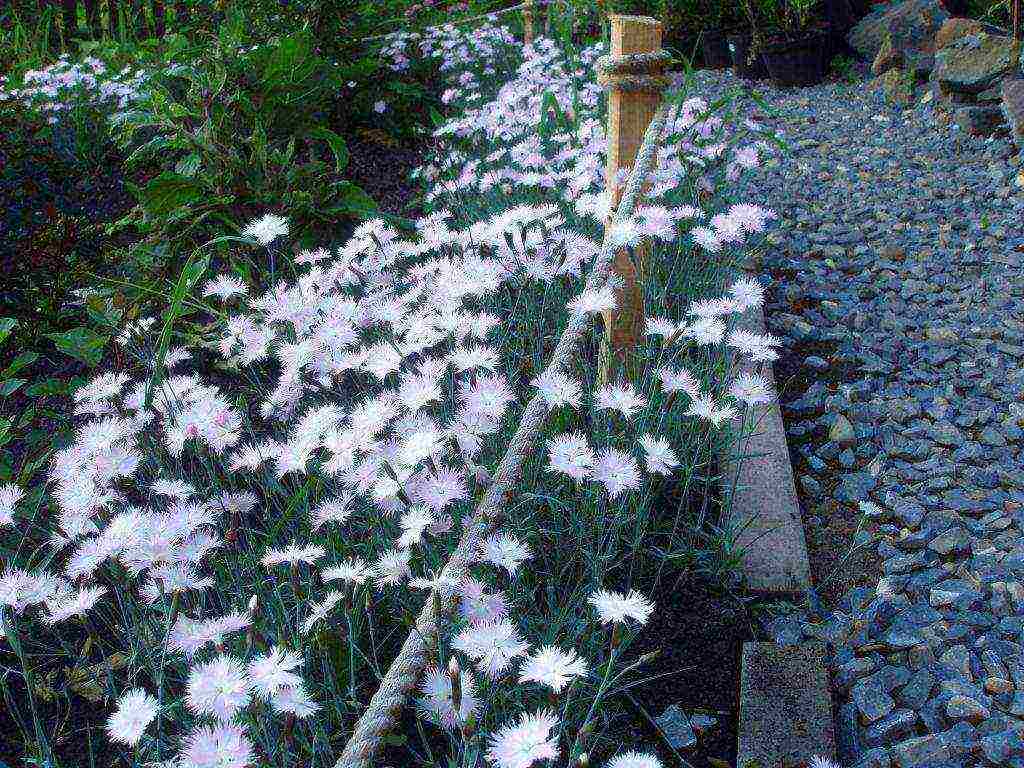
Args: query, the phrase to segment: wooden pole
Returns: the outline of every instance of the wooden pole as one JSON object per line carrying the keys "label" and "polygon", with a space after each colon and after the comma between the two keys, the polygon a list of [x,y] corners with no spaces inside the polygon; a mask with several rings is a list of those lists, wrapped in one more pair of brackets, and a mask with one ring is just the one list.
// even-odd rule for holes
{"label": "wooden pole", "polygon": [[[616,308],[604,314],[605,331],[602,338],[599,367],[599,381],[605,383],[615,380],[624,372],[631,379],[634,373],[631,358],[644,333],[644,305],[643,270],[646,253],[643,247],[632,249],[624,248],[617,253],[612,272],[621,283],[615,290]],[[607,188],[611,194],[611,211],[615,209],[622,195],[621,174],[632,169],[645,132],[662,100],[660,90],[628,88],[611,80],[608,99],[608,148],[605,179]],[[662,27],[658,20],[641,16],[610,15],[610,60],[634,54],[655,53],[661,51]],[[653,64],[646,68],[633,68],[638,76],[657,76],[663,73],[664,65]]]}
{"label": "wooden pole", "polygon": [[534,38],[534,0],[525,0],[523,9],[524,45],[527,46],[532,45]]}
{"label": "wooden pole", "polygon": [[1024,19],[1022,19],[1022,5],[1021,0],[1012,0],[1012,19],[1011,17],[1013,38],[1019,42],[1022,38],[1022,25],[1024,25]]}

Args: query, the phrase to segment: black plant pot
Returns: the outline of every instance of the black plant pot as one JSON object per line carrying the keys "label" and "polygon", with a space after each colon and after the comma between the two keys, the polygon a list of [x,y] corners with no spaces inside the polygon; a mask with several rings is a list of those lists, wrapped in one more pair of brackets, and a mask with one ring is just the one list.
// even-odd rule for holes
{"label": "black plant pot", "polygon": [[829,60],[827,53],[827,35],[818,30],[782,38],[777,37],[767,42],[763,55],[772,83],[777,87],[794,87],[809,86],[820,83],[826,76]]}
{"label": "black plant pot", "polygon": [[751,50],[753,41],[750,33],[737,33],[727,37],[728,46],[731,54],[733,71],[736,76],[748,80],[758,80],[767,78],[769,73],[762,54]]}
{"label": "black plant pot", "polygon": [[725,33],[719,30],[710,30],[702,34],[701,41],[704,68],[711,69],[723,69],[728,68],[732,65],[732,61]]}

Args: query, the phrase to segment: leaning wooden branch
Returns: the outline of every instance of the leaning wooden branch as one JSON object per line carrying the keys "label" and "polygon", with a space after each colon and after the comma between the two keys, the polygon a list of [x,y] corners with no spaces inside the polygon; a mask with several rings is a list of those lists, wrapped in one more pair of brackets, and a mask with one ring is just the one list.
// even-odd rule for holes
{"label": "leaning wooden branch", "polygon": [[[451,607],[457,587],[450,586],[438,592],[439,599],[428,598],[420,613],[416,623],[359,721],[334,768],[368,768],[384,738],[397,722],[401,710],[427,664],[429,651],[436,646],[439,618],[435,606]],[[507,499],[521,476],[525,462],[536,447],[537,434],[548,413],[548,407],[541,394],[535,394],[527,405],[520,423],[496,472],[494,481],[477,506],[439,579],[442,584],[455,585],[462,583],[484,540],[501,523]],[[657,145],[666,120],[667,105],[659,107],[646,132],[642,145],[601,251],[586,282],[586,289],[599,289],[607,283],[618,246],[607,236],[614,226],[633,215],[642,187],[656,155]],[[554,351],[547,371],[563,371],[592,323],[590,316],[572,315]]]}

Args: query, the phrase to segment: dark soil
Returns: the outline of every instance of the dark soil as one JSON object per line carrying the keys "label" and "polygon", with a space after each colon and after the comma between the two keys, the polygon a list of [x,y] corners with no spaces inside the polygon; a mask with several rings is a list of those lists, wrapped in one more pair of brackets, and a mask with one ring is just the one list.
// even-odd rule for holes
{"label": "dark soil", "polygon": [[[809,555],[812,581],[824,607],[831,609],[852,586],[876,584],[881,574],[879,561],[873,548],[854,546],[860,520],[848,507],[833,500],[833,493],[840,478],[836,475],[817,475],[823,490],[819,499],[809,498],[797,482],[797,488]],[[833,358],[838,345],[832,342],[805,342],[784,345],[774,366],[784,422],[790,419],[786,404],[801,397],[814,382],[822,382],[833,392],[842,384],[858,379],[855,363]],[[814,434],[798,437],[787,435],[791,461],[795,476],[811,473],[806,460],[796,449],[804,445],[820,446],[828,439],[823,429]],[[811,370],[803,361],[813,355],[833,362],[828,369],[821,372]],[[799,277],[793,272],[776,271],[771,273],[774,285],[790,284]],[[790,311],[796,312],[805,307],[793,306]]]}

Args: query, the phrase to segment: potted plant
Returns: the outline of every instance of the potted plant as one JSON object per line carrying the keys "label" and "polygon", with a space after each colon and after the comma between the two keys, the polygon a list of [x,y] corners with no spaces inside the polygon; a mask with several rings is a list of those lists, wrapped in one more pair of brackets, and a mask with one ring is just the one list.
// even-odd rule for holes
{"label": "potted plant", "polygon": [[742,0],[741,6],[748,25],[737,30],[727,38],[728,46],[731,55],[733,72],[738,77],[748,80],[760,80],[768,77],[768,72],[761,47],[763,41],[760,35],[755,35],[754,30],[766,27],[760,18],[759,9],[751,0]]}
{"label": "potted plant", "polygon": [[827,73],[828,63],[828,28],[816,12],[820,0],[750,0],[757,4],[757,11],[754,17],[756,26],[753,31],[755,44],[761,48],[770,78],[776,87],[810,86],[822,81]]}
{"label": "potted plant", "polygon": [[701,30],[705,24],[704,11],[705,0],[669,0],[665,6],[663,21],[665,33],[664,46],[678,53],[695,69],[703,67],[703,55],[701,41]]}
{"label": "potted plant", "polygon": [[732,59],[728,46],[727,36],[737,30],[742,21],[735,0],[702,0],[704,25],[701,35],[701,45],[705,67],[712,69],[723,69],[732,66]]}

